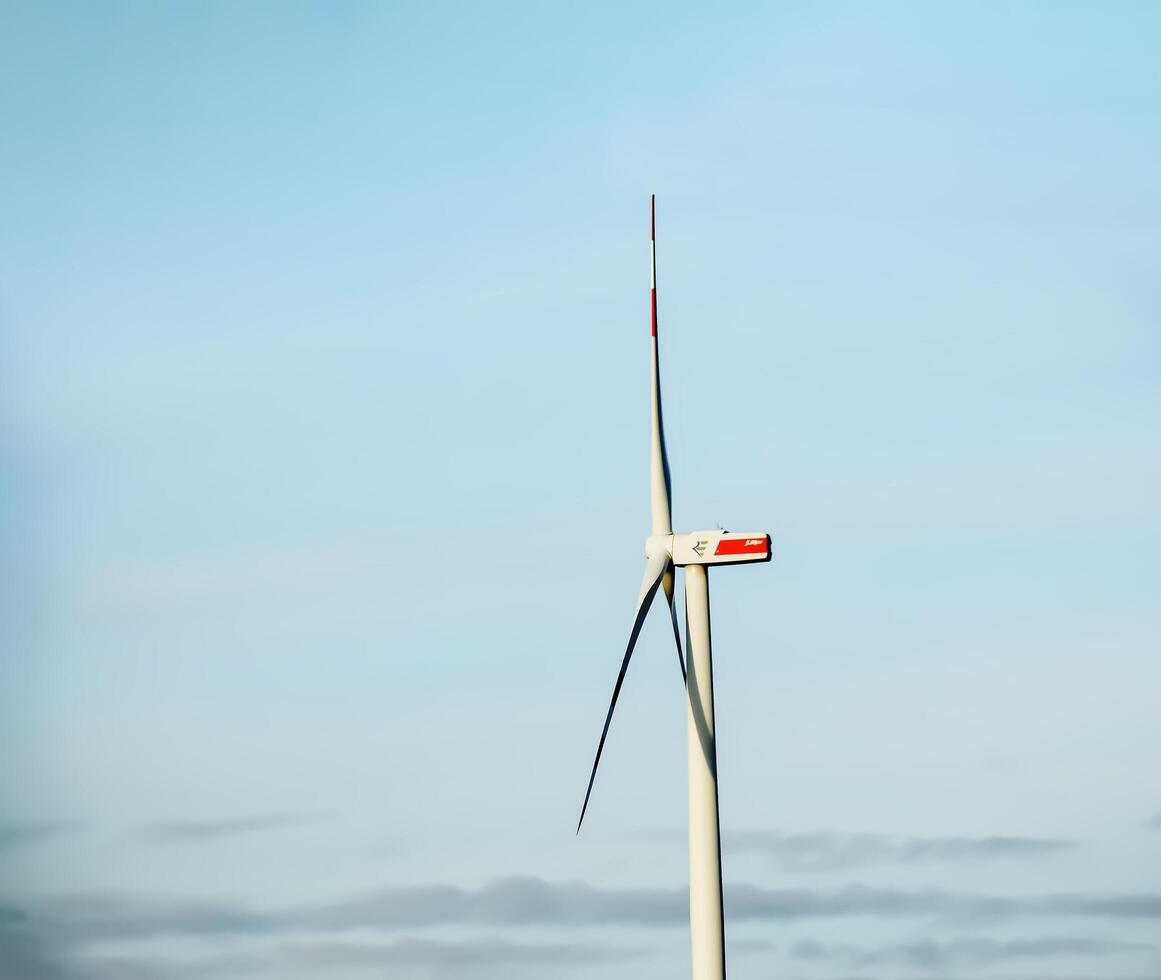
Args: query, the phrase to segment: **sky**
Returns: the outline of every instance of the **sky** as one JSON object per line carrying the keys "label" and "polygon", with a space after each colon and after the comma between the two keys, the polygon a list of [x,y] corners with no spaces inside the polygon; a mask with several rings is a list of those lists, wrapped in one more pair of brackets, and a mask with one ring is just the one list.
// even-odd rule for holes
{"label": "sky", "polygon": [[584,5],[2,3],[0,27],[0,980],[463,980],[672,977],[688,972],[685,705],[664,614],[646,620],[580,836],[575,823],[638,590],[648,518],[648,202],[657,193],[659,332],[676,527],[769,529],[774,561],[711,575],[728,969],[734,980],[1156,980],[1161,976],[1161,291],[1161,6],[1155,3]]}

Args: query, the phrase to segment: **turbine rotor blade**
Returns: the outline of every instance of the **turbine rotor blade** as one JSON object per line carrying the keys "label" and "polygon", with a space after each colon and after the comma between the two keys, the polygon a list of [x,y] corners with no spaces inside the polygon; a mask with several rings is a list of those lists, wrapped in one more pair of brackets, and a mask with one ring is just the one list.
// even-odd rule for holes
{"label": "turbine rotor blade", "polygon": [[667,534],[671,532],[671,486],[669,466],[665,444],[661,404],[657,326],[655,223],[655,195],[651,195],[651,261],[650,284],[651,320],[651,410],[652,420],[650,474],[650,490],[652,534]]}
{"label": "turbine rotor blade", "polygon": [[686,681],[686,671],[675,604],[675,569],[671,562],[662,576],[662,586],[669,608],[670,616],[683,683]]}
{"label": "turbine rotor blade", "polygon": [[628,643],[618,675],[598,745],[577,827],[578,835],[585,815],[613,714],[634,648],[647,613],[665,572],[670,563],[669,556],[664,553],[648,559],[635,615]]}

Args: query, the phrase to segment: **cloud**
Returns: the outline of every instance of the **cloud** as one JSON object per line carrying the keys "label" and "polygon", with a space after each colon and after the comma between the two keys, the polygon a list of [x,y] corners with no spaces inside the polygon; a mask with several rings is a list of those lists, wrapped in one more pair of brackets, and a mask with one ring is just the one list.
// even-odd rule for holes
{"label": "cloud", "polygon": [[232,837],[269,832],[314,822],[320,819],[319,815],[296,814],[260,814],[233,818],[168,820],[152,822],[141,827],[137,836],[146,842],[160,844],[191,844],[204,843]]}
{"label": "cloud", "polygon": [[[684,929],[688,919],[686,889],[602,889],[580,882],[553,882],[527,877],[498,879],[476,889],[439,885],[391,888],[337,902],[262,909],[232,902],[179,900],[111,893],[78,894],[0,907],[0,976],[35,977],[39,980],[113,980],[136,975],[178,980],[249,973],[313,976],[388,969],[392,976],[431,976],[492,969],[503,975],[519,968],[542,973],[573,962],[580,965],[627,960],[647,951],[598,943],[516,942],[505,936],[506,930],[527,928],[582,929],[593,927]],[[857,917],[948,922],[1088,919],[1156,924],[1161,918],[1161,894],[1050,894],[1015,896],[873,888],[855,885],[839,889],[772,889],[743,885],[726,890],[726,914],[731,923],[762,923]],[[797,960],[819,959],[853,969],[907,966],[937,970],[988,965],[1053,956],[1078,958],[1149,949],[1153,946],[1072,938],[1044,940],[967,939],[872,948],[800,943],[790,951]],[[481,937],[451,941],[437,932],[445,928],[479,930]],[[176,941],[183,958],[159,958],[154,955]]]}
{"label": "cloud", "polygon": [[1161,830],[1161,811],[1148,819],[1145,823],[1145,827],[1149,829]]}
{"label": "cloud", "polygon": [[[175,956],[169,955],[117,956],[86,953],[72,957],[67,968],[71,971],[64,977],[79,980],[172,980],[218,980],[256,974],[269,974],[269,957],[257,955],[231,954],[214,954],[206,956]],[[42,977],[37,974],[33,980],[58,980],[55,976]]]}
{"label": "cloud", "polygon": [[[10,906],[0,908],[0,977],[16,980],[121,980],[146,976],[152,980],[187,980],[252,974],[315,977],[373,970],[378,977],[387,969],[392,977],[414,976],[428,978],[530,968],[559,970],[570,966],[589,967],[646,956],[647,950],[589,942],[581,944],[520,942],[489,936],[454,941],[404,936],[385,942],[309,941],[291,938],[272,948],[267,942],[258,952],[239,951],[206,955],[125,955],[126,942],[153,944],[161,937],[207,940],[215,949],[228,938],[236,951],[238,939],[265,939],[296,928],[292,921],[266,917],[227,905],[172,903],[151,909],[151,903],[118,899],[106,907],[110,896],[95,896],[58,903],[53,915],[32,916]],[[112,943],[119,953],[110,956],[100,948]]]}
{"label": "cloud", "polygon": [[318,929],[361,927],[407,927],[470,924],[523,926],[530,925],[588,926],[619,923],[649,926],[665,926],[683,923],[688,915],[688,895],[684,889],[635,889],[607,890],[576,882],[554,883],[531,877],[497,879],[476,890],[447,886],[431,886],[385,889],[369,895],[333,905],[300,910],[292,914],[300,924]]}
{"label": "cloud", "polygon": [[211,980],[215,978],[254,975],[296,978],[389,976],[393,979],[509,975],[526,969],[530,975],[556,974],[568,968],[588,968],[629,961],[644,956],[647,950],[590,943],[583,944],[518,942],[496,937],[479,937],[453,941],[405,936],[387,942],[291,941],[252,954],[234,953],[203,956],[108,956],[77,949],[67,965],[55,964],[56,973],[14,974],[10,976],[40,980],[121,980],[146,977],[150,980]]}
{"label": "cloud", "polygon": [[130,896],[118,893],[96,892],[55,898],[18,911],[25,930],[49,937],[57,947],[119,941],[140,941],[169,936],[186,936],[207,938],[281,933],[288,925],[276,915],[221,901],[186,901]]}
{"label": "cloud", "polygon": [[778,947],[768,939],[754,938],[733,938],[727,935],[726,940],[727,958],[734,953],[744,955],[751,954],[768,953],[774,951]]}
{"label": "cloud", "polygon": [[0,927],[0,976],[16,978],[35,978],[35,980],[72,980],[76,975],[47,948],[33,938],[16,935],[9,935]]}
{"label": "cloud", "polygon": [[1098,958],[1127,953],[1150,953],[1156,949],[1152,944],[1071,937],[1047,937],[1034,939],[1014,939],[966,938],[943,941],[924,941],[872,947],[844,944],[825,944],[807,940],[797,942],[790,948],[791,956],[799,960],[818,961],[855,968],[903,967],[941,971],[965,968],[980,968],[1055,957],[1080,958]]}
{"label": "cloud", "polygon": [[724,835],[723,846],[726,850],[764,854],[788,871],[835,871],[882,864],[957,863],[1003,860],[1025,860],[1049,856],[1076,846],[1075,842],[1061,839],[1008,836],[960,837],[897,837],[873,834],[844,834],[822,831],[791,834],[761,830],[741,830]]}
{"label": "cloud", "polygon": [[52,912],[29,911],[13,905],[0,905],[0,977],[13,980],[124,980],[131,977],[153,980],[180,980],[241,975],[263,965],[260,959],[242,954],[178,957],[151,955],[108,955],[99,950],[104,942],[147,942],[157,937],[176,933],[205,939],[214,936],[213,924],[217,922],[220,934],[237,936],[248,924],[225,907],[210,905],[172,904],[151,913],[146,903],[109,895],[96,895],[86,898],[71,898],[54,902]]}
{"label": "cloud", "polygon": [[[227,902],[170,900],[105,893],[59,897],[25,909],[12,909],[13,920],[34,926],[64,945],[151,939],[166,936],[215,938],[228,936],[333,933],[355,930],[400,931],[447,926],[500,927],[550,927],[629,926],[651,928],[684,927],[689,913],[686,889],[603,889],[579,882],[557,883],[526,877],[498,879],[476,890],[446,885],[391,888],[340,902],[262,910]],[[1101,920],[1161,920],[1161,893],[1111,895],[1082,893],[1015,896],[851,886],[834,890],[774,889],[741,885],[726,889],[726,914],[732,922],[788,921],[862,916],[886,918],[935,917],[957,920],[1040,918],[1085,918]]]}
{"label": "cloud", "polygon": [[0,852],[16,849],[45,842],[76,831],[80,828],[79,824],[72,822],[42,820],[40,821],[0,821]]}
{"label": "cloud", "polygon": [[439,975],[521,967],[551,967],[555,970],[570,966],[589,966],[629,960],[646,954],[644,950],[593,944],[554,944],[515,942],[493,938],[480,938],[457,941],[434,940],[405,937],[389,943],[303,943],[284,947],[280,957],[289,965],[303,965],[326,973],[337,968],[361,967],[423,970],[425,976],[434,971]]}
{"label": "cloud", "polygon": [[67,964],[64,952],[58,944],[54,944],[44,925],[15,905],[0,904],[0,978],[27,978],[34,980],[87,980]]}
{"label": "cloud", "polygon": [[738,919],[788,919],[861,916],[897,917],[916,916],[956,919],[1008,919],[1026,917],[1075,917],[1120,920],[1161,919],[1161,893],[1141,893],[1118,895],[1074,893],[1022,896],[1004,896],[931,890],[918,891],[888,888],[873,888],[857,885],[830,891],[800,889],[774,890],[742,885],[726,891],[726,913]]}

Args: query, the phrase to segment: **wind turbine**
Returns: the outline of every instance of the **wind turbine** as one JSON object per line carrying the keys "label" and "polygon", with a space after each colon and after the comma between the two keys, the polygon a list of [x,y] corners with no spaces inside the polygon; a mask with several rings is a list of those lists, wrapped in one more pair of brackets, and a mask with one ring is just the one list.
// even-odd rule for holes
{"label": "wind turbine", "polygon": [[[722,530],[673,533],[671,521],[671,488],[661,409],[657,329],[655,223],[655,196],[651,196],[651,399],[652,433],[650,464],[651,533],[645,541],[646,568],[630,634],[599,741],[577,830],[583,822],[611,721],[640,629],[660,585],[665,592],[686,691],[690,877],[690,912],[693,980],[725,980],[722,891],[708,580],[708,566],[770,561],[770,538],[766,532],[732,533]],[[675,567],[685,567],[687,669],[683,659],[674,600]]]}

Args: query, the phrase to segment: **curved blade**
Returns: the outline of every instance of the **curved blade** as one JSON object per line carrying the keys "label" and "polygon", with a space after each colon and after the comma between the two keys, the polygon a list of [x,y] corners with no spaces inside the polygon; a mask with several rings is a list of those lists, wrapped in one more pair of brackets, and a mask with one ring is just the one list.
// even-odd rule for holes
{"label": "curved blade", "polygon": [[670,616],[683,683],[686,681],[686,670],[683,655],[674,597],[675,587],[675,568],[670,562],[662,576],[662,586],[669,608]]}
{"label": "curved blade", "polygon": [[650,490],[652,534],[667,534],[671,532],[671,490],[670,473],[665,443],[662,416],[660,386],[657,328],[656,267],[655,232],[655,196],[651,196],[651,270],[650,274],[651,328],[651,410],[652,420],[650,470]]}
{"label": "curved blade", "polygon": [[610,704],[598,745],[577,829],[578,834],[586,812],[594,782],[613,714],[634,648],[645,618],[669,562],[669,557],[666,553],[648,559],[633,624],[627,646],[614,688]]}

